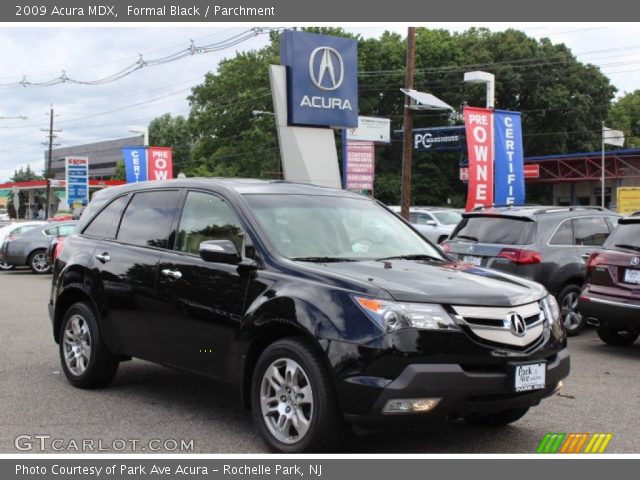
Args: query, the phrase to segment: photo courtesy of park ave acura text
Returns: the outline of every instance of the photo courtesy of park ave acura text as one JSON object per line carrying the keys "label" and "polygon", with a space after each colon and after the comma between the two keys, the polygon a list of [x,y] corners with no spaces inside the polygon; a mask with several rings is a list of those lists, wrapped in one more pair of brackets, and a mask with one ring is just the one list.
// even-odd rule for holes
{"label": "photo courtesy of park ave acura text", "polygon": [[[52,20],[52,2],[22,6],[22,15],[0,25],[0,453],[11,457],[11,478],[145,477],[154,475],[315,477],[340,475],[319,456],[263,456],[267,454],[429,455],[458,454],[511,455],[538,468],[556,468],[546,459],[590,459],[639,454],[640,332],[640,48],[637,23],[423,23],[276,22],[282,6],[199,2],[149,5],[134,0],[129,7],[118,4],[96,24],[79,14]],[[203,456],[191,454],[259,454],[261,464]],[[247,24],[219,23],[212,15],[235,15]],[[187,456],[197,463],[161,463]]]}

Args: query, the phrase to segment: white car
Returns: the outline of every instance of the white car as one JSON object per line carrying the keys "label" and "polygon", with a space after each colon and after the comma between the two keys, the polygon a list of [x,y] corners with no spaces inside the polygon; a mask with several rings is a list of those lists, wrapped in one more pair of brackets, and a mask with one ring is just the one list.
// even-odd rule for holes
{"label": "white car", "polygon": [[[448,238],[462,218],[461,214],[458,210],[434,207],[411,207],[409,213],[409,221],[422,235],[433,243],[439,244]],[[390,209],[399,215],[400,207],[392,206]]]}
{"label": "white car", "polygon": [[5,239],[10,236],[22,233],[48,222],[38,221],[31,221],[29,222],[12,223],[3,227],[0,227],[0,271],[12,270],[15,267],[6,263],[3,256],[4,246]]}
{"label": "white car", "polygon": [[0,222],[6,222],[10,221],[10,218],[8,213],[6,209],[4,208],[0,208]]}

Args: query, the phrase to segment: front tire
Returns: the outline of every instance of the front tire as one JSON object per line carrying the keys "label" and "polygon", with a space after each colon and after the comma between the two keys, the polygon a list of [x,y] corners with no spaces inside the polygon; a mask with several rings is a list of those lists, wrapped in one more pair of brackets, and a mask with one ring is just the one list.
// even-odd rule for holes
{"label": "front tire", "polygon": [[51,266],[47,260],[45,250],[37,250],[30,255],[28,260],[28,264],[33,273],[38,274],[48,274],[51,270]]}
{"label": "front tire", "polygon": [[464,418],[467,422],[475,425],[491,427],[503,426],[515,422],[523,417],[528,411],[530,407],[523,407],[525,408],[512,409],[486,415],[477,415],[466,417]]}
{"label": "front tire", "polygon": [[597,334],[604,343],[614,346],[628,346],[634,343],[640,334],[632,331],[622,330],[601,326],[597,328]]}
{"label": "front tire", "polygon": [[3,260],[4,261],[0,261],[0,271],[9,271],[14,269],[15,267],[14,265],[10,265]]}
{"label": "front tire", "polygon": [[79,302],[72,305],[66,312],[62,322],[59,338],[59,351],[62,368],[67,378],[71,384],[79,388],[90,389],[105,387],[110,383],[117,371],[119,362],[103,342],[95,315],[91,307],[85,302]]}
{"label": "front tire", "polygon": [[561,291],[557,298],[561,312],[561,316],[567,336],[575,336],[581,332],[586,323],[585,319],[577,310],[578,302],[581,290],[580,287],[574,284],[569,284]]}
{"label": "front tire", "polygon": [[340,411],[333,386],[333,382],[320,354],[309,342],[299,338],[288,338],[273,342],[261,355],[254,370],[251,388],[251,402],[254,421],[263,439],[271,450],[286,453],[329,451],[336,451],[345,435],[345,423]]}

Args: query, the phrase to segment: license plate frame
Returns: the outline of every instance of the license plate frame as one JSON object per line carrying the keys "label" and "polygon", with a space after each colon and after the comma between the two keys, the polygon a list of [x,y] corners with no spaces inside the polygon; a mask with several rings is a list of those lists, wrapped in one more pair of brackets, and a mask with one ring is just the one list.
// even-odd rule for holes
{"label": "license plate frame", "polygon": [[624,282],[627,283],[636,285],[640,285],[640,270],[632,269],[627,268],[626,270],[625,268],[624,278]]}
{"label": "license plate frame", "polygon": [[482,257],[473,255],[463,255],[462,260],[465,264],[466,263],[476,266],[481,266],[482,264]]}
{"label": "license plate frame", "polygon": [[511,373],[509,379],[512,390],[517,393],[522,393],[542,390],[546,388],[547,372],[547,361],[537,361],[535,362],[515,363],[511,364]]}

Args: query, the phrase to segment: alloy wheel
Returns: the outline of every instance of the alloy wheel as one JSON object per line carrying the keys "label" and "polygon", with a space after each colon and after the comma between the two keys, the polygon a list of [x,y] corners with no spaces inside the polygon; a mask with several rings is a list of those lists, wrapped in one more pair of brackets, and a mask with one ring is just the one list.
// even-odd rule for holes
{"label": "alloy wheel", "polygon": [[32,268],[38,273],[46,273],[51,267],[47,260],[44,252],[38,252],[32,257],[31,264]]}
{"label": "alloy wheel", "polygon": [[579,295],[575,292],[571,292],[563,297],[561,308],[561,312],[565,328],[570,331],[575,329],[582,324],[582,316],[577,310]]}
{"label": "alloy wheel", "polygon": [[88,323],[82,316],[76,314],[69,318],[64,331],[63,344],[64,359],[68,369],[73,375],[78,376],[82,375],[86,370],[90,360],[92,351],[92,345],[91,336]]}

